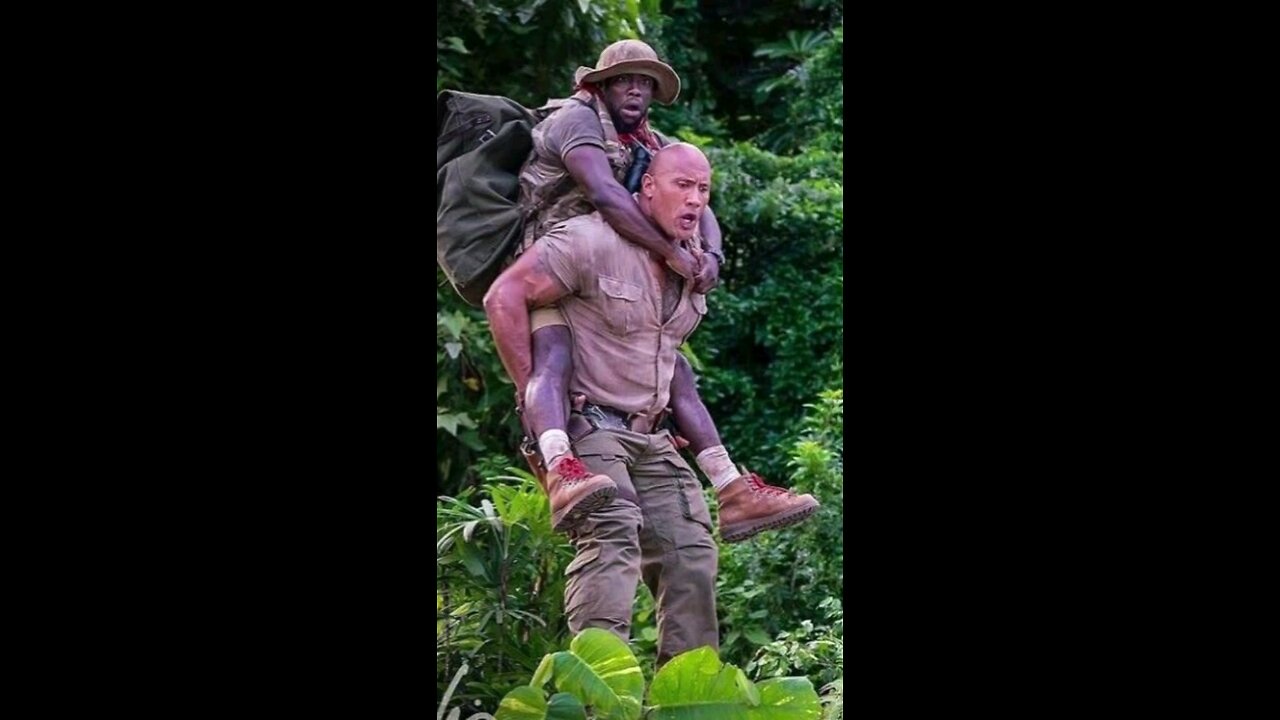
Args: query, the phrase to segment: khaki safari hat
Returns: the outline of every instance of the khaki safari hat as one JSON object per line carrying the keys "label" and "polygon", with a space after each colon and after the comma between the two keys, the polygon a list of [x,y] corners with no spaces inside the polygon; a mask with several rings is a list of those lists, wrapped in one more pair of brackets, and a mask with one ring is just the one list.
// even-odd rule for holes
{"label": "khaki safari hat", "polygon": [[680,79],[672,68],[659,60],[655,51],[647,44],[638,40],[621,40],[610,45],[601,53],[596,68],[579,67],[575,74],[575,85],[585,82],[596,83],[622,74],[643,74],[655,80],[654,100],[669,106],[678,96],[680,89]]}

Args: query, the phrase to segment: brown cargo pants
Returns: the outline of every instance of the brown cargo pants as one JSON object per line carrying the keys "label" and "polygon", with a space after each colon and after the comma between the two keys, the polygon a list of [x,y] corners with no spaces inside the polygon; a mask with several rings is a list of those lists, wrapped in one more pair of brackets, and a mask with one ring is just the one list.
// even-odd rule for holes
{"label": "brown cargo pants", "polygon": [[577,454],[591,472],[606,474],[616,482],[620,491],[611,504],[587,517],[570,535],[577,552],[567,569],[565,608],[570,630],[575,634],[589,627],[603,628],[628,641],[637,581],[642,577],[655,598],[658,635],[657,660],[659,667],[677,654],[705,645],[719,649],[715,597],[718,550],[711,533],[711,519],[696,476],[674,448],[669,433],[648,434],[612,429],[598,429],[574,442]]}

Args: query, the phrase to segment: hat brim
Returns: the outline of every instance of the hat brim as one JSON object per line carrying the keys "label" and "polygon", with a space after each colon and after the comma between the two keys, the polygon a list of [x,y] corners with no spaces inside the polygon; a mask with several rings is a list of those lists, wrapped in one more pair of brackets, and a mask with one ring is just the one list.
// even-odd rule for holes
{"label": "hat brim", "polygon": [[643,59],[620,61],[607,68],[599,70],[587,67],[579,67],[575,74],[575,84],[584,82],[595,83],[623,74],[641,74],[649,76],[655,80],[654,100],[665,105],[671,105],[679,95],[681,83],[679,77],[671,67],[657,60]]}

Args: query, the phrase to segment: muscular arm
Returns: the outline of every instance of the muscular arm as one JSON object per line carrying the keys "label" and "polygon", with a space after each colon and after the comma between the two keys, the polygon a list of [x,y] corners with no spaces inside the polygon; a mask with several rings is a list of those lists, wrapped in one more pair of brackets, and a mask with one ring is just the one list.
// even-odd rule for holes
{"label": "muscular arm", "polygon": [[699,223],[700,233],[704,241],[706,250],[711,251],[715,251],[723,254],[722,239],[722,234],[716,218],[710,207],[706,206]]}
{"label": "muscular arm", "polygon": [[569,294],[569,290],[548,270],[541,258],[539,245],[535,244],[497,278],[484,297],[483,303],[498,354],[508,374],[516,385],[518,396],[523,399],[532,368],[529,310],[554,303]]}
{"label": "muscular arm", "polygon": [[[692,278],[696,271],[695,262],[690,254],[668,239],[641,211],[631,194],[614,177],[607,157],[602,149],[593,145],[581,145],[570,150],[564,159],[567,170],[584,191],[587,198],[614,230],[625,239],[654,253],[668,263],[674,271],[687,278]],[[719,242],[718,225],[715,233]]]}
{"label": "muscular arm", "polygon": [[[714,251],[723,255],[721,231],[716,218],[710,207],[706,206],[700,219],[699,230],[704,242],[704,250],[709,251]],[[718,285],[720,268],[719,260],[708,252],[702,256],[694,287],[695,292],[706,293]]]}
{"label": "muscular arm", "polygon": [[681,435],[689,441],[689,448],[695,455],[710,447],[722,444],[716,426],[708,410],[698,394],[694,373],[688,361],[682,354],[678,354],[672,381],[670,385],[670,400],[673,413],[673,419]]}

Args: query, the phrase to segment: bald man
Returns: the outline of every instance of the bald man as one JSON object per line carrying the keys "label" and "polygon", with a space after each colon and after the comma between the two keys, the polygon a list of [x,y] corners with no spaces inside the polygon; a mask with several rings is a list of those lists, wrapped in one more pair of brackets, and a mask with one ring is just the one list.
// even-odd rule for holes
{"label": "bald man", "polygon": [[[605,628],[628,640],[632,605],[641,576],[657,602],[659,664],[684,651],[705,645],[718,648],[715,590],[718,551],[711,535],[712,523],[696,475],[678,453],[669,432],[656,428],[671,398],[670,389],[680,347],[707,312],[706,298],[647,250],[623,240],[597,212],[567,220],[543,237],[497,280],[489,292],[502,302],[536,308],[558,303],[573,336],[573,369],[569,389],[588,399],[581,413],[573,415],[569,430],[581,462],[593,473],[607,477],[617,489],[597,488],[591,502],[576,503],[591,508],[568,524],[577,555],[567,570],[566,613],[572,633],[590,627]],[[640,209],[671,241],[691,250],[711,189],[711,169],[707,158],[694,146],[677,142],[656,153],[636,197]],[[819,506],[811,496],[757,489],[748,478],[735,480],[761,510],[750,521],[789,524],[812,513]],[[516,358],[529,357],[529,320],[526,312],[509,312],[490,319],[499,354],[515,378]]]}

